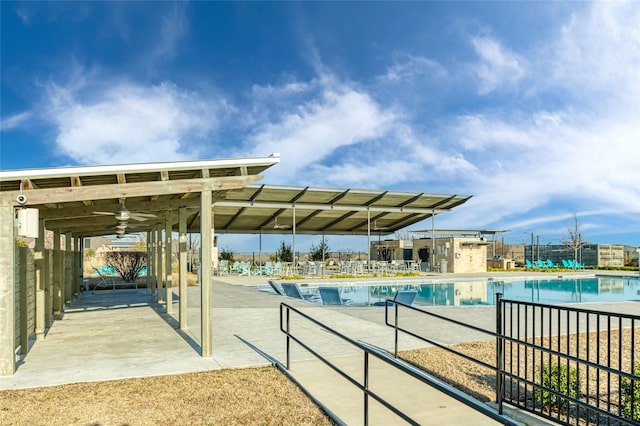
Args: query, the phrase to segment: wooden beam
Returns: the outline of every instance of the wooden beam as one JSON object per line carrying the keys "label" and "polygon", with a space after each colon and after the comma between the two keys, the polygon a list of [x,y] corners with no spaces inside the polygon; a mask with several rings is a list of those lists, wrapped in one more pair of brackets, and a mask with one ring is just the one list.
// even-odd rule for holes
{"label": "wooden beam", "polygon": [[[80,177],[78,176],[71,176],[70,178],[72,187],[83,187],[82,182]],[[82,203],[86,206],[92,206],[93,202],[90,200],[82,200]]]}
{"label": "wooden beam", "polygon": [[[242,188],[262,178],[261,174],[248,176],[230,176],[205,179],[201,178],[185,180],[130,183],[120,185],[112,184],[77,187],[68,187],[30,190],[26,195],[28,200],[27,205],[31,206],[50,203],[78,202],[84,200],[97,200],[179,194],[193,192],[226,190]],[[1,193],[1,197],[15,204],[20,191],[6,191]]]}
{"label": "wooden beam", "polygon": [[27,190],[38,189],[38,187],[31,179],[25,178],[26,179],[21,179],[22,190]]}
{"label": "wooden beam", "polygon": [[[161,182],[165,182],[169,181],[169,176],[168,171],[164,170],[161,170],[160,173],[160,180]],[[156,201],[159,197],[159,194],[155,194],[150,197],[151,202],[152,201]]]}
{"label": "wooden beam", "polygon": [[[109,204],[99,206],[99,208],[93,207],[64,207],[52,209],[40,209],[39,217],[46,219],[78,218],[89,217],[96,218],[101,216],[93,214],[96,211],[115,211],[121,206],[114,199],[114,202]],[[199,208],[199,199],[194,198],[189,200],[181,200],[177,199],[152,202],[148,201],[138,202],[126,202],[126,205],[129,210],[135,212],[154,213],[160,215],[160,211],[173,210],[183,207],[193,210]]]}

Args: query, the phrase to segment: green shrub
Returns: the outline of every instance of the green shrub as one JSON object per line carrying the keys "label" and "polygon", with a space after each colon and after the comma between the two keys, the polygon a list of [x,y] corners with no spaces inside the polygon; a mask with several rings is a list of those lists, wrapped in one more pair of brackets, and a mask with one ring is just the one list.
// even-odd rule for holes
{"label": "green shrub", "polygon": [[[547,363],[542,366],[537,373],[541,378],[541,385],[554,390],[561,394],[576,398],[580,398],[582,395],[578,370],[565,364],[559,364]],[[553,407],[563,410],[568,408],[568,401],[563,397],[543,389],[536,389],[534,393],[536,401],[546,406]]]}
{"label": "green shrub", "polygon": [[[636,380],[623,377],[621,385],[621,399],[623,416],[635,421],[640,421],[640,380]],[[634,365],[633,374],[640,377],[640,363],[635,363]],[[632,407],[632,401],[634,404]]]}
{"label": "green shrub", "polygon": [[223,248],[220,253],[219,255],[219,259],[222,260],[226,260],[230,263],[234,262],[234,253],[231,249],[227,248]]}

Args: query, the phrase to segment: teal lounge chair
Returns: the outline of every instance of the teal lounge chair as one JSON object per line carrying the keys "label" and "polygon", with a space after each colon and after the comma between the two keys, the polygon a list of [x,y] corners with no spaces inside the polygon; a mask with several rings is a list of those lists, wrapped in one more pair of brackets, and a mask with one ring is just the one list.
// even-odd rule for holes
{"label": "teal lounge chair", "polygon": [[526,265],[526,268],[531,269],[535,269],[538,267],[534,265],[533,265],[530,260],[526,259],[525,261]]}
{"label": "teal lounge chair", "polygon": [[[417,295],[417,291],[413,290],[401,290],[396,292],[393,301],[401,303],[410,306],[412,305]],[[383,301],[381,302],[377,302],[373,305],[378,306],[385,306],[385,304],[392,306],[394,302],[388,301]]]}
{"label": "teal lounge chair", "polygon": [[551,260],[552,259],[547,259],[546,261],[548,269],[549,268],[558,268],[559,265],[558,264],[554,264]]}
{"label": "teal lounge chair", "polygon": [[341,298],[340,291],[338,287],[319,287],[320,296],[324,305],[346,305],[351,303],[351,299],[345,299]]}
{"label": "teal lounge chair", "polygon": [[271,280],[268,281],[268,282],[271,287],[277,295],[284,296],[285,294],[275,282]]}
{"label": "teal lounge chair", "polygon": [[568,261],[564,259],[561,259],[561,262],[563,266],[563,268],[568,269],[572,268],[569,265]]}
{"label": "teal lounge chair", "polygon": [[281,283],[281,286],[287,296],[290,297],[305,300],[309,300],[317,298],[319,296],[312,294],[304,294],[300,289],[297,283]]}
{"label": "teal lounge chair", "polygon": [[540,269],[548,269],[548,267],[546,263],[539,259],[537,259],[537,264]]}

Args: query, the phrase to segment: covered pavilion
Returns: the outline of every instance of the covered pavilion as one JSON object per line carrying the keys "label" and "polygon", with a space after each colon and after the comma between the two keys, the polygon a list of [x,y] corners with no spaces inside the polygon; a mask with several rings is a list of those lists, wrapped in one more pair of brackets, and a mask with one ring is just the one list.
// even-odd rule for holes
{"label": "covered pavilion", "polygon": [[[43,339],[54,320],[63,318],[65,306],[81,291],[83,237],[147,233],[148,287],[160,300],[165,297],[167,313],[172,309],[172,291],[162,292],[166,288],[173,288],[171,269],[172,234],[177,230],[179,242],[178,324],[181,329],[187,328],[186,232],[199,232],[201,240],[201,265],[212,265],[212,250],[215,233],[291,233],[295,239],[296,234],[370,235],[378,229],[391,233],[450,210],[466,202],[471,196],[371,190],[276,186],[257,184],[265,170],[280,162],[279,153],[268,157],[179,162],[0,171],[0,376],[14,375],[18,356],[28,354],[30,338]],[[201,268],[201,357],[212,357],[212,268]],[[24,233],[35,236],[35,247],[22,259],[14,238]],[[47,230],[53,232],[53,249],[45,249],[44,235]],[[65,248],[61,247],[61,236],[65,237]]]}

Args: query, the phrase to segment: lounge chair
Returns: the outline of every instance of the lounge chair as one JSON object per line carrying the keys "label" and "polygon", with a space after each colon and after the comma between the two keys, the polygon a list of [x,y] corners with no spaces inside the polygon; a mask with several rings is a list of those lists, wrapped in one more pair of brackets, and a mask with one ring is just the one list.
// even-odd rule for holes
{"label": "lounge chair", "polygon": [[338,287],[319,287],[320,296],[322,300],[323,305],[346,305],[351,303],[351,299],[345,299],[341,298],[340,291]]}
{"label": "lounge chair", "polygon": [[[417,290],[401,290],[397,291],[393,299],[393,301],[403,304],[411,306],[413,303],[417,295]],[[385,306],[385,304],[392,306],[394,302],[388,301],[383,301],[381,302],[377,302],[373,305],[380,306]]]}
{"label": "lounge chair", "polygon": [[317,295],[311,294],[306,294],[302,293],[297,283],[281,283],[281,286],[287,296],[290,297],[305,300],[310,300],[318,297]]}
{"label": "lounge chair", "polygon": [[275,282],[271,280],[268,281],[268,282],[271,287],[277,295],[282,296],[286,295],[285,294]]}
{"label": "lounge chair", "polygon": [[532,263],[530,260],[526,259],[525,261],[526,265],[526,268],[531,269],[537,269],[537,266],[533,264]]}
{"label": "lounge chair", "polygon": [[549,268],[558,268],[559,266],[558,264],[554,264],[551,260],[552,259],[547,259],[546,261],[548,269]]}
{"label": "lounge chair", "polygon": [[563,268],[568,269],[570,269],[571,268],[567,260],[563,259],[561,259],[561,262],[563,266]]}
{"label": "lounge chair", "polygon": [[548,269],[548,267],[546,263],[539,259],[537,259],[537,266],[541,269]]}

